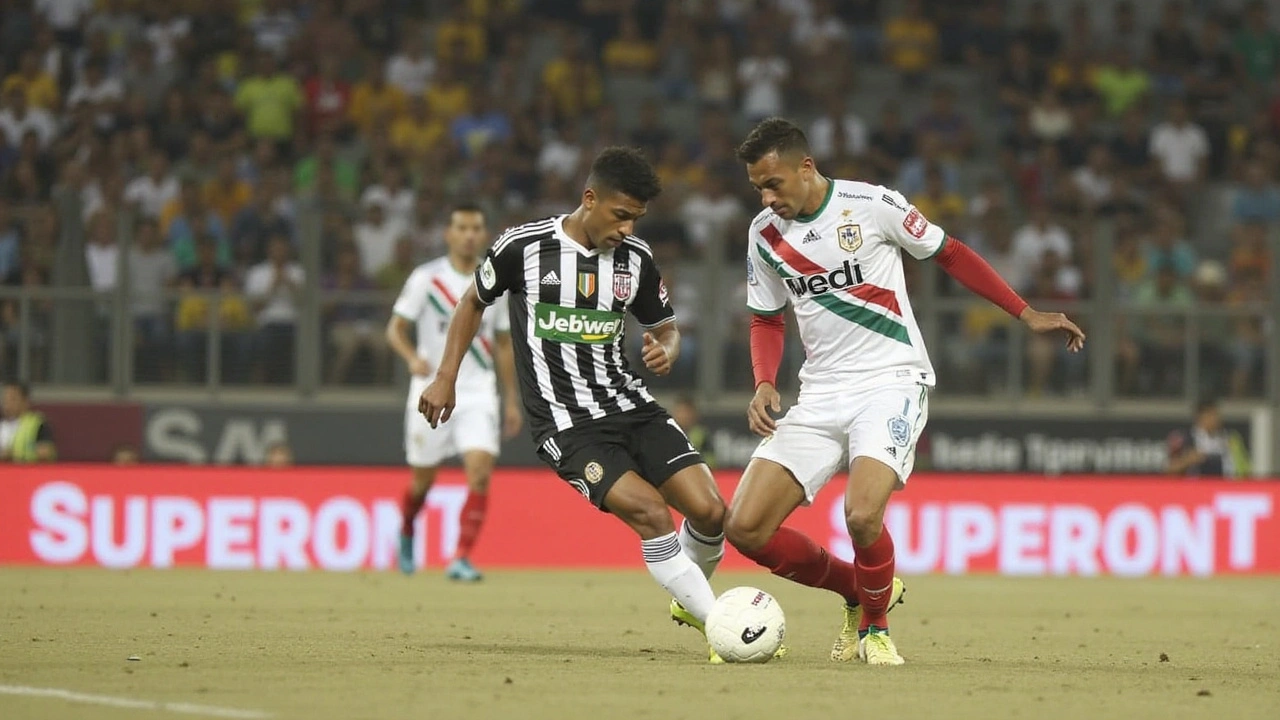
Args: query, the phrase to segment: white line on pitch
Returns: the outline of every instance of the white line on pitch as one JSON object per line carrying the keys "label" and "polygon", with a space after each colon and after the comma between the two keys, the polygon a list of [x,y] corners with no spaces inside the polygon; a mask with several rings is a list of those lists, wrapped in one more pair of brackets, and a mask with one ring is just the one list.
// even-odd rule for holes
{"label": "white line on pitch", "polygon": [[166,702],[81,693],[61,688],[42,688],[22,686],[0,685],[0,694],[61,699],[66,701],[121,708],[147,710],[157,710],[183,714],[244,720],[263,720],[272,717],[271,713],[255,710],[248,710],[174,702]]}

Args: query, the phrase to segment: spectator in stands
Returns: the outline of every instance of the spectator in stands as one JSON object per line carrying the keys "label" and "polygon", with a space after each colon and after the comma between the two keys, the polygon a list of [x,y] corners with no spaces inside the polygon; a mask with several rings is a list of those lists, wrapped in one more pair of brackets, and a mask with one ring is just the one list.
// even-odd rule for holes
{"label": "spectator in stands", "polygon": [[145,102],[145,108],[148,113],[155,113],[160,109],[165,95],[180,78],[182,69],[179,63],[155,63],[155,51],[149,42],[139,41],[133,44],[129,61],[126,65],[122,75],[126,96],[141,96]]}
{"label": "spectator in stands", "polygon": [[146,219],[158,220],[164,208],[180,195],[181,187],[178,178],[171,172],[170,159],[165,152],[158,150],[152,152],[147,162],[147,173],[132,180],[125,188],[123,199]]}
{"label": "spectator in stands", "polygon": [[28,464],[33,463],[49,463],[56,461],[56,448],[52,428],[42,414],[32,409],[30,402],[30,386],[23,382],[10,381],[4,385],[2,416],[0,420],[0,463]]}
{"label": "spectator in stands", "polygon": [[[176,284],[180,291],[175,317],[176,341],[180,375],[187,381],[202,382],[206,375],[205,367],[208,351],[208,329],[216,311],[221,347],[220,355],[223,379],[243,383],[249,365],[252,348],[249,334],[253,319],[245,299],[239,294],[235,278],[218,259],[219,245],[215,239],[207,236],[199,239],[195,245],[196,261],[192,267],[179,275]],[[209,293],[221,292],[220,296],[211,299]],[[211,309],[211,300],[216,300],[216,310]]]}
{"label": "spectator in stands", "polygon": [[561,54],[543,67],[542,75],[543,91],[548,95],[558,119],[567,120],[581,117],[585,113],[595,110],[603,101],[603,83],[595,64],[587,60],[581,41],[566,39],[561,48]]}
{"label": "spectator in stands", "polygon": [[1189,108],[1183,99],[1175,99],[1170,105],[1168,120],[1157,125],[1151,134],[1151,155],[1158,162],[1165,181],[1178,190],[1183,192],[1201,182],[1205,177],[1210,148],[1207,136],[1202,128],[1191,120]]}
{"label": "spectator in stands", "polygon": [[398,221],[390,219],[388,210],[384,199],[375,197],[362,204],[365,214],[364,221],[355,226],[354,237],[355,243],[360,259],[360,272],[374,276],[392,257],[394,245],[408,233],[408,227]]}
{"label": "spectator in stands", "polygon": [[639,22],[634,13],[627,13],[621,17],[616,36],[604,44],[602,55],[603,66],[611,73],[619,76],[650,77],[658,67],[658,50],[655,44],[643,35]]}
{"label": "spectator in stands", "polygon": [[741,91],[742,102],[741,113],[749,122],[755,122],[766,117],[783,114],[785,105],[785,87],[791,76],[791,66],[785,55],[780,49],[776,39],[766,35],[751,38],[751,53],[740,60],[737,70],[737,78]]}
{"label": "spectator in stands", "polygon": [[402,91],[405,96],[410,98],[422,96],[434,74],[436,69],[436,60],[427,53],[423,37],[420,32],[407,32],[401,41],[398,52],[388,59],[385,71],[386,82]]}
{"label": "spectator in stands", "polygon": [[23,53],[18,71],[6,76],[0,88],[6,94],[16,89],[23,93],[28,107],[39,108],[49,111],[56,111],[60,103],[60,93],[56,79],[44,70],[39,56],[35,50]]}
{"label": "spectator in stands", "polygon": [[446,137],[447,127],[432,114],[425,98],[419,95],[409,97],[407,104],[407,111],[397,116],[391,123],[389,128],[391,145],[398,152],[415,161],[426,161],[441,146]]}
{"label": "spectator in stands", "polygon": [[[712,259],[724,256],[723,248],[730,242],[730,231],[737,229],[740,222],[746,219],[746,211],[740,199],[728,193],[723,176],[717,173],[706,173],[692,193],[687,196],[680,208],[680,215],[688,237],[705,258]],[[719,253],[708,253],[715,248],[721,248]]]}
{"label": "spectator in stands", "polygon": [[676,423],[685,433],[691,446],[700,453],[709,467],[715,468],[714,452],[709,443],[710,439],[709,432],[705,425],[701,422],[699,410],[693,396],[687,393],[683,393],[677,397],[672,409],[672,417]]}
{"label": "spectator in stands", "polygon": [[285,468],[294,466],[294,456],[291,447],[285,442],[277,442],[271,444],[267,449],[264,459],[264,465],[269,468]]}
{"label": "spectator in stands", "polygon": [[214,241],[218,264],[222,267],[231,267],[233,256],[229,233],[219,214],[205,204],[200,186],[194,180],[183,183],[180,195],[165,206],[160,218],[160,228],[173,255],[179,272],[191,269],[197,264],[196,238]]}
{"label": "spectator in stands", "polygon": [[135,375],[139,380],[158,381],[169,366],[167,359],[171,337],[170,320],[165,292],[173,283],[178,273],[173,253],[165,246],[157,222],[150,219],[141,219],[135,227],[135,247],[130,249],[127,258],[127,266],[131,291],[130,308],[134,331],[134,355]]}
{"label": "spectator in stands", "polygon": [[1013,273],[1008,277],[1014,289],[1023,290],[1032,287],[1034,282],[1040,279],[1040,272],[1045,256],[1051,253],[1064,260],[1069,260],[1073,257],[1071,237],[1065,228],[1056,222],[1048,205],[1043,202],[1032,206],[1029,222],[1015,231],[1012,240],[1012,250],[1015,264]]}
{"label": "spectator in stands", "polygon": [[374,63],[367,63],[364,78],[353,87],[349,114],[351,120],[360,134],[367,137],[381,128],[389,126],[406,108],[408,97],[401,88],[388,82],[383,68]]}
{"label": "spectator in stands", "polygon": [[250,138],[256,140],[268,140],[274,143],[282,154],[288,154],[298,113],[303,108],[305,99],[298,81],[291,75],[280,70],[276,57],[272,52],[261,52],[257,59],[254,72],[240,83],[235,94],[235,106],[245,115],[245,126]]}
{"label": "spectator in stands", "polygon": [[810,145],[810,152],[816,160],[823,161],[831,160],[839,156],[858,158],[862,157],[868,152],[868,132],[866,124],[856,113],[849,109],[846,98],[842,95],[832,95],[826,99],[824,112],[813,121],[807,135]]}
{"label": "spectator in stands", "polygon": [[926,168],[924,187],[922,192],[909,198],[911,203],[926,217],[943,227],[958,227],[962,225],[966,209],[964,199],[960,194],[947,189],[940,166],[934,165]]}
{"label": "spectator in stands", "polygon": [[[965,39],[962,52],[966,63],[980,72],[990,72],[1000,65],[1009,56],[1013,39],[1009,30],[1005,25],[1004,8],[1001,0],[985,0],[976,12],[974,22]],[[1024,42],[1022,50],[1027,50]]]}
{"label": "spectator in stands", "polygon": [[1134,62],[1131,46],[1120,44],[1111,51],[1109,61],[1100,66],[1094,76],[1095,86],[1102,99],[1107,114],[1113,118],[1120,116],[1143,101],[1150,90],[1151,81],[1148,72]]}
{"label": "spectator in stands", "polygon": [[503,146],[512,139],[513,129],[507,114],[500,110],[489,93],[482,90],[471,94],[467,109],[458,115],[451,124],[450,135],[462,159],[478,158],[489,146]]}
{"label": "spectator in stands", "polygon": [[997,82],[1002,112],[1010,118],[1031,107],[1036,99],[1041,97],[1047,82],[1046,73],[1043,68],[1036,64],[1029,48],[1023,40],[1016,40],[1009,45],[1006,57],[1000,58]]}
{"label": "spectator in stands", "polygon": [[[418,264],[418,254],[413,241],[410,237],[402,237],[395,244],[391,261],[381,267],[373,277],[375,287],[384,291],[397,292],[402,289],[409,276]],[[430,253],[433,258],[436,253]]]}
{"label": "spectator in stands", "polygon": [[122,444],[115,447],[112,452],[111,459],[111,464],[118,466],[133,466],[139,464],[140,460],[139,454],[136,447],[128,444]]}
{"label": "spectator in stands", "polygon": [[1235,190],[1232,202],[1232,219],[1238,223],[1275,223],[1280,221],[1280,190],[1267,176],[1267,171],[1263,163],[1254,160],[1245,167],[1243,184]]}
{"label": "spectator in stands", "polygon": [[940,48],[938,28],[925,14],[921,0],[906,0],[903,6],[903,13],[887,22],[884,27],[884,48],[886,61],[898,71],[904,84],[909,87],[917,87],[936,63]]}
{"label": "spectator in stands", "polygon": [[949,192],[958,192],[960,185],[960,173],[958,165],[954,158],[945,154],[943,143],[933,133],[922,133],[918,136],[917,153],[901,164],[896,184],[897,190],[909,198],[924,191],[927,172],[930,167],[937,167],[942,174],[944,186]]}
{"label": "spectator in stands", "polygon": [[249,269],[244,282],[245,293],[256,311],[257,334],[255,340],[256,350],[253,355],[263,360],[261,380],[275,384],[286,384],[292,381],[296,323],[299,315],[299,299],[305,280],[305,273],[301,265],[291,260],[292,249],[288,239],[282,236],[275,236],[269,241],[267,259]]}
{"label": "spectator in stands", "polygon": [[1112,200],[1114,177],[1110,155],[1106,145],[1102,143],[1097,143],[1089,150],[1087,163],[1074,171],[1072,177],[1083,210],[1092,214]]}
{"label": "spectator in stands", "polygon": [[1225,430],[1220,410],[1216,401],[1208,398],[1197,405],[1193,424],[1187,433],[1175,432],[1170,435],[1168,443],[1169,458],[1167,472],[1172,475],[1198,477],[1237,478],[1248,474],[1248,455],[1242,439],[1237,432]]}
{"label": "spectator in stands", "polygon": [[1267,4],[1262,0],[1253,0],[1246,9],[1243,22],[1235,35],[1233,46],[1239,62],[1243,68],[1246,79],[1258,85],[1265,85],[1272,82],[1280,65],[1280,35],[1270,25]]}
{"label": "spectator in stands", "polygon": [[1042,143],[1054,143],[1064,138],[1073,128],[1073,117],[1069,108],[1062,103],[1059,93],[1052,88],[1045,88],[1030,106],[1028,116],[1031,130],[1037,140]]}
{"label": "spectator in stands", "polygon": [[311,138],[323,133],[346,136],[349,129],[349,121],[352,98],[352,87],[339,74],[339,59],[332,55],[322,55],[317,62],[317,72],[307,80],[303,87],[306,131]]}
{"label": "spectator in stands", "polygon": [[359,270],[360,258],[354,247],[345,247],[338,250],[334,271],[326,278],[322,288],[328,295],[322,307],[322,316],[327,326],[327,337],[334,350],[328,369],[328,379],[331,384],[338,384],[345,381],[358,354],[363,350],[372,356],[375,380],[381,382],[388,370],[388,348],[376,326],[377,306],[364,301],[334,296],[343,293],[372,291],[375,285]]}
{"label": "spectator in stands", "polygon": [[4,198],[0,196],[0,284],[19,271],[20,250],[22,238],[19,227],[14,221],[9,202]]}
{"label": "spectator in stands", "polygon": [[0,110],[0,133],[10,148],[18,148],[29,133],[36,133],[41,148],[47,148],[57,135],[57,123],[53,115],[45,108],[29,106],[26,92],[20,87],[13,87],[3,92],[6,103],[4,108]]}
{"label": "spectator in stands", "polygon": [[87,105],[93,115],[95,125],[99,130],[108,131],[113,129],[115,122],[115,116],[124,97],[124,85],[118,78],[107,75],[105,62],[102,58],[92,57],[85,62],[82,75],[69,92],[67,100],[67,108],[74,108],[81,104]]}
{"label": "spectator in stands", "polygon": [[238,178],[235,171],[235,162],[233,158],[224,156],[216,161],[216,174],[204,184],[201,191],[205,205],[219,216],[225,228],[230,228],[238,214],[247,207],[252,200],[254,191],[252,185]]}
{"label": "spectator in stands", "polygon": [[1146,236],[1145,251],[1149,268],[1167,268],[1181,279],[1189,278],[1196,268],[1196,253],[1186,237],[1186,222],[1177,208],[1167,205],[1162,205],[1155,210],[1153,224]]}
{"label": "spectator in stands", "polygon": [[732,41],[728,33],[722,31],[713,34],[709,42],[697,49],[695,72],[698,102],[709,108],[726,108],[732,106],[735,95],[737,72]]}
{"label": "spectator in stands", "polygon": [[1120,132],[1110,141],[1110,152],[1112,159],[1116,162],[1118,171],[1140,186],[1144,185],[1152,178],[1154,173],[1151,150],[1151,139],[1141,113],[1137,110],[1129,110],[1122,118]]}
{"label": "spectator in stands", "polygon": [[1185,350],[1186,317],[1183,313],[1194,304],[1194,297],[1179,271],[1172,263],[1162,262],[1154,266],[1154,275],[1137,288],[1133,301],[1135,307],[1157,311],[1153,314],[1135,317],[1129,331],[1137,341],[1140,350],[1141,364],[1153,391],[1159,394],[1177,394],[1182,386]]}
{"label": "spectator in stands", "polygon": [[1154,87],[1160,94],[1172,96],[1182,94],[1185,88],[1184,79],[1196,62],[1197,54],[1196,43],[1186,23],[1186,10],[1182,0],[1167,0],[1163,6],[1160,23],[1151,33],[1151,53],[1150,62],[1153,72]]}
{"label": "spectator in stands", "polygon": [[923,136],[929,134],[935,136],[941,145],[940,150],[945,157],[957,159],[969,156],[975,143],[975,137],[972,125],[966,115],[956,107],[954,90],[949,87],[942,86],[934,89],[928,109],[917,120],[917,132]]}

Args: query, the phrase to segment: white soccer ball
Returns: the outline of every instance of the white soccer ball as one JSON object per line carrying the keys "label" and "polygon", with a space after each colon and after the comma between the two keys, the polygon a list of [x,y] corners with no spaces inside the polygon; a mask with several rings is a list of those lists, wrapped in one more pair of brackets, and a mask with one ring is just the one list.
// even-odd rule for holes
{"label": "white soccer ball", "polygon": [[785,633],[785,616],[778,602],[768,592],[752,587],[737,587],[724,592],[712,607],[705,624],[706,636],[710,645],[726,663],[763,663],[771,660],[782,644]]}

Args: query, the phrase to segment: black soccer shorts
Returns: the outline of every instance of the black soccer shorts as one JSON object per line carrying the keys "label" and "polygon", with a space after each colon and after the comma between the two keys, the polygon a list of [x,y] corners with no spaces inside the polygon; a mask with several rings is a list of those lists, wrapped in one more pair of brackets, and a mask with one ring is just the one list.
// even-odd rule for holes
{"label": "black soccer shorts", "polygon": [[655,403],[630,411],[592,421],[555,434],[538,447],[537,453],[557,474],[598,508],[605,511],[604,499],[612,487],[625,472],[634,472],[656,488],[684,468],[703,463],[702,457],[668,413]]}

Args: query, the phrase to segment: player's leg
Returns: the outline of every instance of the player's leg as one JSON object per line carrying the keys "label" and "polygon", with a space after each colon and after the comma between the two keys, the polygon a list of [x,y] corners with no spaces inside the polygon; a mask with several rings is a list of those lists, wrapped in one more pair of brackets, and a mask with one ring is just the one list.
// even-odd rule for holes
{"label": "player's leg", "polygon": [[424,504],[428,493],[434,482],[437,472],[437,466],[411,466],[411,480],[401,500],[402,524],[399,543],[398,564],[400,570],[407,575],[414,573],[415,565],[413,552],[414,544],[414,527],[417,516]]}
{"label": "player's leg", "polygon": [[463,452],[462,457],[468,488],[468,493],[461,510],[459,538],[454,557],[445,572],[450,579],[466,581],[477,581],[482,579],[482,575],[473,565],[470,558],[487,515],[489,482],[495,462],[495,455],[483,450],[470,450]]}
{"label": "player's leg", "polygon": [[409,399],[405,413],[405,446],[406,462],[412,469],[411,481],[402,499],[402,524],[397,565],[404,574],[411,574],[416,567],[413,554],[414,545],[413,534],[415,521],[435,480],[438,467],[443,460],[453,454],[451,427],[447,424],[434,428],[416,411],[417,396],[426,385],[416,377],[411,383]]}
{"label": "player's leg", "polygon": [[631,452],[638,462],[642,476],[658,487],[667,504],[684,515],[678,535],[682,549],[703,571],[709,579],[723,556],[723,524],[725,505],[710,470],[678,424],[662,409],[656,407],[646,412],[642,411],[632,422],[632,430],[629,434]]}
{"label": "player's leg", "polygon": [[888,633],[887,613],[894,603],[895,580],[894,575],[895,558],[893,540],[883,521],[886,506],[894,491],[903,486],[914,465],[915,445],[927,420],[927,389],[921,385],[898,388],[887,388],[872,395],[857,411],[849,432],[849,453],[852,458],[844,504],[846,522],[855,551],[857,598],[862,611],[857,630],[859,638],[858,655],[871,664],[900,665],[903,661]]}
{"label": "player's leg", "polygon": [[[852,565],[832,556],[820,545],[799,531],[781,525],[798,506],[809,503],[845,460],[845,438],[838,422],[839,409],[824,407],[819,403],[802,401],[788,412],[773,435],[763,440],[757,448],[732,498],[726,521],[726,533],[730,543],[746,556],[777,575],[804,585],[831,590],[851,602],[856,602],[855,585]],[[836,398],[825,404],[835,404]]]}
{"label": "player's leg", "polygon": [[489,482],[500,447],[500,431],[497,398],[495,394],[491,403],[474,402],[454,414],[450,420],[455,444],[461,455],[468,487],[468,493],[460,514],[460,529],[458,545],[453,558],[446,570],[447,576],[455,580],[477,581],[483,578],[471,562],[470,557],[487,515]]}
{"label": "player's leg", "polygon": [[665,500],[656,488],[632,470],[622,474],[609,489],[603,500],[603,508],[616,516],[640,535],[642,552],[646,566],[653,578],[683,607],[703,624],[716,598],[703,571],[682,550],[672,517]]}

